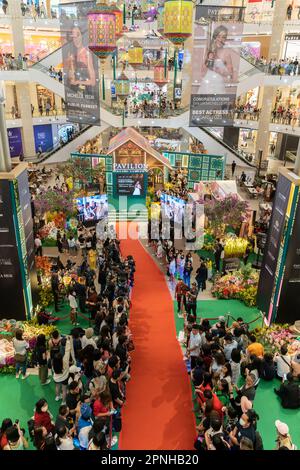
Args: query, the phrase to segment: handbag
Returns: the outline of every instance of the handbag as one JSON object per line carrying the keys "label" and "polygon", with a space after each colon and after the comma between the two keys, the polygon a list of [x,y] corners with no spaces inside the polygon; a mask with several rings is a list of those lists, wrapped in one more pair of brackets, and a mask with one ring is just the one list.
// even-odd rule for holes
{"label": "handbag", "polygon": [[16,363],[24,363],[26,360],[26,354],[24,355],[17,353],[16,353],[14,357]]}

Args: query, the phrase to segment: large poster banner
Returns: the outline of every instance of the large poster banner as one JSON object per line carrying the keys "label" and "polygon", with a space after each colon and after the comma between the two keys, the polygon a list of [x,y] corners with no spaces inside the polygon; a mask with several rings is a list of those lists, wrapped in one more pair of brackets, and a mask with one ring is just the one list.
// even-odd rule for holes
{"label": "large poster banner", "polygon": [[98,58],[88,49],[88,24],[87,13],[95,7],[96,1],[82,2],[65,3],[60,5],[60,23],[62,39],[65,44],[62,48],[65,92],[66,114],[68,122],[100,125],[99,81]]}
{"label": "large poster banner", "polygon": [[273,208],[270,223],[270,227],[264,253],[260,276],[257,297],[257,305],[264,313],[268,314],[272,312],[273,306],[272,301],[274,294],[277,267],[286,218],[286,214],[291,188],[291,181],[282,175],[280,175],[276,191],[275,200],[273,204]]}
{"label": "large poster banner", "polygon": [[240,51],[242,44],[243,20],[244,8],[240,7],[205,6],[196,6],[194,30],[193,61],[192,66],[192,90],[190,112],[190,126],[205,127],[217,126],[221,127],[233,125],[240,59]]}
{"label": "large poster banner", "polygon": [[8,129],[7,130],[8,138],[9,142],[10,154],[11,157],[15,157],[20,156],[23,152],[22,139],[21,128],[10,128]]}

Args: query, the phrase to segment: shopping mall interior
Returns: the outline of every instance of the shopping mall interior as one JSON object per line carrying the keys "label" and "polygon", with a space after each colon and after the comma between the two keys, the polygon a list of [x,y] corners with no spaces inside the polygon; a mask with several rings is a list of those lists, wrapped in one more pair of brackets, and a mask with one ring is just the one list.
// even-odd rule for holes
{"label": "shopping mall interior", "polygon": [[300,445],[300,134],[300,0],[21,0],[0,0],[0,450],[195,451],[226,451],[297,450]]}

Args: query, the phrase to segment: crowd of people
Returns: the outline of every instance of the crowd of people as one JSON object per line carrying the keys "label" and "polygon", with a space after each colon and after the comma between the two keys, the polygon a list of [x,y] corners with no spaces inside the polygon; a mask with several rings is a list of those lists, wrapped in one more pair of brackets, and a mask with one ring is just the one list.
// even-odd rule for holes
{"label": "crowd of people", "polygon": [[[22,16],[25,17],[34,19],[35,21],[39,18],[44,19],[50,18],[55,19],[59,18],[56,10],[52,9],[48,12],[45,2],[41,1],[37,2],[33,0],[31,0],[30,4],[21,0],[20,4],[20,8]],[[10,15],[9,4],[8,0],[2,0],[2,11],[4,15]]]}
{"label": "crowd of people", "polygon": [[293,58],[289,58],[278,60],[273,59],[269,60],[265,57],[262,56],[260,57],[253,56],[242,50],[241,55],[247,60],[260,69],[265,73],[273,75],[290,75],[292,76],[299,75],[300,71],[299,62],[297,57]]}
{"label": "crowd of people", "polygon": [[272,113],[272,117],[271,120],[273,123],[284,124],[295,126],[299,126],[299,110],[294,106],[290,107],[286,107],[280,104],[279,104],[273,109]]}
{"label": "crowd of people", "polygon": [[12,53],[4,53],[0,50],[0,70],[26,70],[27,68],[28,59],[28,55],[22,55],[20,52],[16,58]]}
{"label": "crowd of people", "polygon": [[[213,324],[208,319],[202,319],[198,323],[196,315],[187,308],[187,312],[185,324],[186,344],[186,358],[190,360],[191,377],[195,390],[200,422],[197,426],[198,435],[194,445],[197,450],[222,450],[226,451],[243,450],[263,450],[263,443],[259,428],[259,417],[255,409],[255,400],[257,389],[262,381],[271,381],[278,378],[278,387],[273,390],[280,397],[282,408],[296,409],[300,408],[300,390],[299,385],[300,373],[300,355],[290,356],[285,346],[275,355],[264,351],[264,347],[249,330],[247,323],[240,317],[228,328],[224,317],[219,317],[217,322]],[[297,448],[292,441],[287,424],[276,419],[277,438],[273,449],[282,450],[293,450]],[[244,384],[240,386],[240,377],[245,379]]]}
{"label": "crowd of people", "polygon": [[163,93],[161,99],[157,98],[154,102],[154,92],[150,92],[151,98],[148,100],[146,99],[140,102],[139,102],[133,98],[124,100],[125,117],[131,116],[138,118],[146,118],[165,117],[171,114],[176,110],[180,108],[177,102],[173,102],[167,99]]}
{"label": "crowd of people", "polygon": [[257,120],[259,119],[260,111],[257,106],[253,106],[249,103],[245,103],[247,104],[241,104],[236,106],[235,113],[235,118],[250,120]]}
{"label": "crowd of people", "polygon": [[[96,266],[90,266],[88,261],[89,241],[93,250],[94,237],[84,238],[83,232],[79,235],[80,245],[85,242],[81,249],[82,261],[77,270],[79,276],[85,279],[85,285],[75,281],[69,286],[67,294],[70,309],[71,331],[69,335],[62,335],[56,329],[47,342],[44,334],[39,335],[29,364],[37,366],[41,385],[46,386],[51,383],[51,376],[55,386],[55,400],[61,404],[55,417],[50,411],[48,401],[42,397],[36,402],[33,416],[28,423],[29,437],[37,450],[105,450],[112,447],[118,438],[112,436],[112,432],[119,432],[122,427],[122,408],[126,400],[126,385],[130,378],[130,353],[134,348],[131,332],[128,327],[128,318],[130,307],[130,296],[134,281],[135,263],[132,256],[122,257],[120,250],[120,241],[115,238],[115,232],[107,228],[106,235],[97,244]],[[0,434],[0,449],[5,450],[22,450],[29,447],[29,440],[25,437],[27,433],[18,421],[13,422],[10,418],[5,418],[2,423]],[[17,330],[13,341],[16,363],[16,379],[27,379],[28,353],[29,344],[23,337],[23,330]],[[51,283],[54,296],[59,288],[59,276],[75,263],[68,259],[69,266],[63,266],[59,257],[52,267]],[[76,322],[77,314],[85,315],[89,309],[90,327],[83,330]],[[43,323],[51,322],[51,315],[40,316]],[[98,270],[98,283],[96,277],[94,267]],[[58,250],[62,251],[58,236]],[[69,244],[68,250],[72,256],[72,248]]]}

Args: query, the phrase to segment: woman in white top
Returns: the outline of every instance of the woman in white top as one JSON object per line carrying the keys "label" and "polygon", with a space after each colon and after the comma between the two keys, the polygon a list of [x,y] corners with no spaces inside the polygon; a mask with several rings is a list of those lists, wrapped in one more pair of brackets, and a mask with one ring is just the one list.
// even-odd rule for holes
{"label": "woman in white top", "polygon": [[24,436],[22,431],[20,428],[19,423],[16,423],[16,424],[10,427],[6,430],[7,443],[4,447],[3,450],[15,451],[19,450],[23,450],[27,448],[28,448],[28,443]]}
{"label": "woman in white top", "polygon": [[56,395],[55,400],[58,401],[62,398],[62,404],[65,404],[66,399],[69,371],[70,356],[72,356],[73,362],[76,363],[74,354],[73,343],[70,337],[67,337],[64,356],[60,353],[56,354],[53,359],[52,363],[53,371],[53,379],[55,383]]}
{"label": "woman in white top", "polygon": [[27,351],[30,345],[26,342],[28,341],[23,340],[23,332],[21,329],[17,329],[15,334],[15,338],[13,340],[13,345],[15,352],[15,361],[16,373],[16,377],[18,380],[20,373],[20,369],[22,372],[22,379],[26,379],[28,376],[28,374],[26,374],[27,366]]}
{"label": "woman in white top", "polygon": [[74,446],[72,437],[69,434],[67,427],[65,426],[66,427],[61,427],[57,429],[57,432],[55,438],[55,442],[58,450],[74,450]]}
{"label": "woman in white top", "polygon": [[70,256],[76,256],[77,252],[76,245],[76,241],[74,237],[72,235],[70,239],[68,239],[68,243]]}
{"label": "woman in white top", "polygon": [[78,323],[77,322],[77,312],[78,306],[76,298],[76,294],[74,291],[70,291],[68,298],[69,302],[70,310],[70,318],[72,325],[76,326],[80,324]]}
{"label": "woman in white top", "polygon": [[276,353],[274,357],[274,361],[277,367],[277,376],[281,379],[282,379],[290,372],[291,366],[291,358],[285,345],[284,344],[281,348],[280,353]]}

